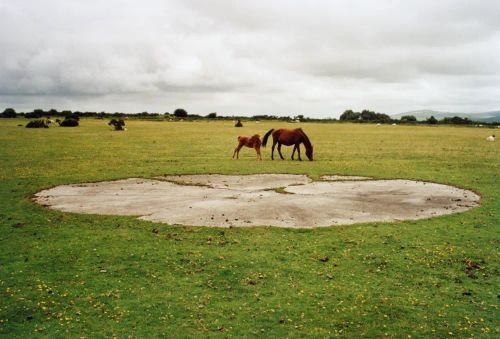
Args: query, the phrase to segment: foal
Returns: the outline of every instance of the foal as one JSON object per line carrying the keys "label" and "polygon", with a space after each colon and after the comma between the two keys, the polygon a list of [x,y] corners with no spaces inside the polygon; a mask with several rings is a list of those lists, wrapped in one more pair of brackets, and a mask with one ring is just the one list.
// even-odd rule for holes
{"label": "foal", "polygon": [[240,136],[238,138],[238,145],[235,150],[233,154],[233,160],[236,154],[236,159],[239,159],[239,152],[243,146],[244,146],[255,149],[257,154],[257,160],[262,160],[261,154],[260,150],[261,144],[260,136],[256,134],[249,138],[248,137]]}

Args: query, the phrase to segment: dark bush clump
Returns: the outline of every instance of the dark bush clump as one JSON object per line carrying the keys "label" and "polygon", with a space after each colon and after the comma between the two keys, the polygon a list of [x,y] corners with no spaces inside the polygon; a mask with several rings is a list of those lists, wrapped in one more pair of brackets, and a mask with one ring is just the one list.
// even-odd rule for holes
{"label": "dark bush clump", "polygon": [[65,118],[61,123],[60,121],[60,126],[63,127],[74,127],[79,126],[79,121],[73,118]]}
{"label": "dark bush clump", "polygon": [[434,116],[432,116],[430,117],[426,120],[427,125],[428,124],[437,124],[438,122],[438,121]]}
{"label": "dark bush clump", "polygon": [[113,125],[116,131],[121,131],[125,130],[124,125],[125,127],[125,121],[122,119],[112,119],[108,124],[109,126]]}
{"label": "dark bush clump", "polygon": [[26,128],[47,128],[49,127],[46,121],[41,119],[39,120],[34,120],[30,121],[26,124]]}
{"label": "dark bush clump", "polygon": [[3,113],[0,114],[0,117],[7,118],[15,118],[17,114],[13,108],[6,108]]}
{"label": "dark bush clump", "polygon": [[184,118],[188,116],[188,115],[187,111],[181,108],[179,108],[174,111],[174,116],[175,116],[179,118]]}
{"label": "dark bush clump", "polygon": [[235,123],[235,127],[243,127],[243,123],[242,125],[241,120],[237,120],[236,125]]}

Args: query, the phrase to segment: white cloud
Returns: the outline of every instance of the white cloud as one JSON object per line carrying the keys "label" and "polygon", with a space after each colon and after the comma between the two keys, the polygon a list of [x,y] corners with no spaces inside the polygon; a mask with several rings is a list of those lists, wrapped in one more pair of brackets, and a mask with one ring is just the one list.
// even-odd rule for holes
{"label": "white cloud", "polygon": [[204,114],[214,111],[224,114],[303,114],[309,116],[337,116],[346,108],[359,109],[367,108],[389,113],[425,108],[453,111],[483,111],[500,108],[500,76],[500,7],[496,1],[445,0],[441,1],[259,1],[245,2],[223,1],[21,1],[0,0],[0,106],[12,106],[18,110],[31,110],[38,107],[80,110],[137,111],[163,112],[182,107],[193,113]]}

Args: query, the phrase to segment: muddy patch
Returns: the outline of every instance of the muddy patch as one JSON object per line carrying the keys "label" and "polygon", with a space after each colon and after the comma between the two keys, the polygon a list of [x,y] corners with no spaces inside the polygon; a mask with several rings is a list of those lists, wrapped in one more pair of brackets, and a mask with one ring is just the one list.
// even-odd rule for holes
{"label": "muddy patch", "polygon": [[207,175],[164,176],[153,179],[133,178],[108,182],[65,185],[42,191],[35,195],[35,201],[44,206],[61,211],[81,213],[112,215],[132,215],[144,220],[184,225],[229,227],[266,226],[306,228],[355,223],[420,219],[441,215],[462,212],[478,205],[480,197],[473,192],[446,185],[406,180],[386,180],[346,179],[313,182],[305,175],[262,174],[241,176]]}

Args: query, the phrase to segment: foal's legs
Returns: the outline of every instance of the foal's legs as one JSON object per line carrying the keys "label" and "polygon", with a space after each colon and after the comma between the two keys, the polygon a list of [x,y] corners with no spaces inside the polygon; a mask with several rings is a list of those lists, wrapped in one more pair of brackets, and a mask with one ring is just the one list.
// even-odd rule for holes
{"label": "foal's legs", "polygon": [[236,154],[236,159],[239,159],[239,152],[243,146],[243,143],[239,143],[235,150],[233,154],[233,160]]}
{"label": "foal's legs", "polygon": [[256,146],[253,148],[255,148],[257,155],[257,160],[262,160],[260,149],[260,146]]}
{"label": "foal's legs", "polygon": [[279,141],[278,144],[278,152],[282,160],[284,160],[284,158],[281,152],[281,147],[282,145]]}

